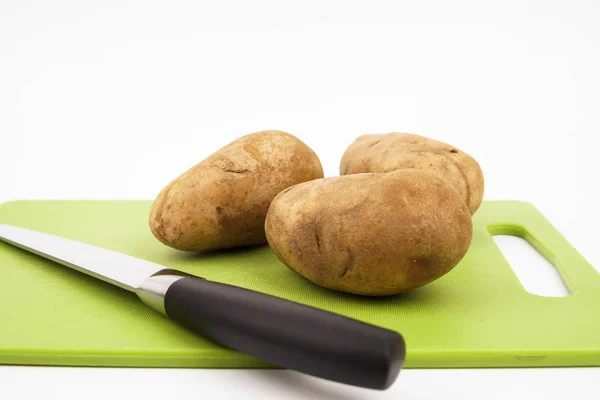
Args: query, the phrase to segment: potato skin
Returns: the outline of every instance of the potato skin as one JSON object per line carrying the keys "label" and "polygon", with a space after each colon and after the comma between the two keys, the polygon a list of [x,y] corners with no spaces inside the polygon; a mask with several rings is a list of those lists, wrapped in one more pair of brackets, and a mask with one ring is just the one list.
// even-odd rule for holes
{"label": "potato skin", "polygon": [[230,143],[187,171],[167,185],[156,198],[150,212],[150,228],[155,237],[168,246],[184,251],[204,251],[265,243],[264,221],[271,201],[281,190],[299,183],[324,177],[322,167],[316,154],[305,144],[293,135],[279,131],[269,130],[246,135]]}
{"label": "potato skin", "polygon": [[484,191],[484,180],[482,171],[476,160],[462,151],[451,145],[418,135],[403,133],[363,135],[359,137],[348,147],[343,156],[340,165],[340,174],[344,175],[360,173],[382,173],[411,168],[431,170],[437,173],[449,182],[464,200],[473,215],[482,202]]}
{"label": "potato skin", "polygon": [[321,179],[300,184],[283,191],[271,203],[265,223],[268,242],[279,259],[290,268],[316,284],[332,289],[361,295],[378,296],[395,294],[422,286],[446,274],[462,259],[469,247],[472,235],[472,223],[471,216],[464,202],[445,180],[428,171],[409,169],[383,174],[360,174]]}

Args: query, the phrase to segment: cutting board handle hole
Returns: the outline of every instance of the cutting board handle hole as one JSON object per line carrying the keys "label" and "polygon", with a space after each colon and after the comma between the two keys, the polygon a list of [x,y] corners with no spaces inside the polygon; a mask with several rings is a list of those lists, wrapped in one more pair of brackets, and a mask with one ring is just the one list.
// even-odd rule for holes
{"label": "cutting board handle hole", "polygon": [[556,261],[552,260],[550,252],[532,238],[524,228],[514,226],[506,230],[495,227],[489,230],[494,240],[513,270],[525,290],[532,294],[547,297],[565,297],[570,295],[570,285],[565,276],[561,274],[562,270]]}

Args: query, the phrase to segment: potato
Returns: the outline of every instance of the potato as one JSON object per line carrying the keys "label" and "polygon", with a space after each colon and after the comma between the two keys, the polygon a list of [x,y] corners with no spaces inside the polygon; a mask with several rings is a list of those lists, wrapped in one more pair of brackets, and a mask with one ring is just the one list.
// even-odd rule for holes
{"label": "potato", "polygon": [[446,274],[462,259],[470,245],[472,233],[471,215],[460,197],[444,179],[428,171],[411,169],[382,174],[368,173],[321,179],[296,185],[280,193],[272,202],[266,218],[266,233],[269,244],[279,259],[290,268],[316,284],[335,290],[364,295],[379,296],[395,294],[422,286]]}
{"label": "potato", "polygon": [[341,160],[340,171],[342,175],[361,173],[380,173],[411,168],[433,170],[449,182],[464,200],[472,215],[478,209],[483,199],[484,187],[483,175],[480,167],[475,159],[453,146],[431,139],[417,135],[402,133],[363,135],[358,138],[348,147]]}
{"label": "potato", "polygon": [[270,202],[282,190],[296,184],[323,177],[322,166],[316,154],[305,144],[293,135],[279,131],[263,131],[241,137],[216,152],[168,184],[160,193],[152,205],[150,216],[150,228],[155,237],[165,244],[179,250],[202,251],[265,243],[264,221]]}

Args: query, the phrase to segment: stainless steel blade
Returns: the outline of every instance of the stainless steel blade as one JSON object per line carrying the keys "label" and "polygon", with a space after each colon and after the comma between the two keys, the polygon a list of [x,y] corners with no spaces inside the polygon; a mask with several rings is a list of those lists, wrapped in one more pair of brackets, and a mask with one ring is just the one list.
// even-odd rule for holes
{"label": "stainless steel blade", "polygon": [[86,274],[128,290],[135,292],[145,280],[154,275],[172,272],[178,272],[161,265],[153,263],[117,252],[48,234],[14,226],[0,224],[0,239],[21,248]]}

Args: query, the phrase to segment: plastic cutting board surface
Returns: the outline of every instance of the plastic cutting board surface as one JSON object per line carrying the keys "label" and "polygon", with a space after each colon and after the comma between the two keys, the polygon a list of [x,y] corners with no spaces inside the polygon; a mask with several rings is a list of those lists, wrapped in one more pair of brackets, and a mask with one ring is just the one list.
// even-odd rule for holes
{"label": "plastic cutting board surface", "polygon": [[[148,227],[149,201],[18,201],[0,205],[0,222],[46,232],[125,253],[213,280],[248,288],[328,310],[400,332],[407,342],[407,367],[600,366],[600,276],[531,204],[516,202],[485,202],[474,217],[474,236],[468,254],[451,272],[431,284],[408,293],[382,298],[370,298],[336,292],[318,286],[297,275],[278,261],[268,246],[264,246],[204,254],[193,254],[176,251],[163,245],[152,236]],[[221,346],[188,331],[143,304],[135,295],[4,243],[0,241],[0,364],[185,367],[270,367],[264,362]],[[526,292],[492,238],[492,234],[512,234],[524,237],[556,266],[572,295],[560,298],[541,297]]]}

